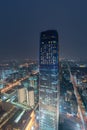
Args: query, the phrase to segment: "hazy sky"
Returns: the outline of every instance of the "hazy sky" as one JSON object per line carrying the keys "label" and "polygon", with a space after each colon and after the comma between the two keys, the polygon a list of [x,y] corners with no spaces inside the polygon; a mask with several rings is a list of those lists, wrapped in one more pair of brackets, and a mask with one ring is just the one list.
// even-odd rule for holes
{"label": "hazy sky", "polygon": [[73,58],[77,58],[86,59],[87,53],[87,0],[0,0],[0,59],[4,59],[19,58],[17,59],[24,58],[38,58],[39,42],[40,32],[45,30],[52,29],[57,29],[59,36],[60,52],[60,56],[64,57]]}

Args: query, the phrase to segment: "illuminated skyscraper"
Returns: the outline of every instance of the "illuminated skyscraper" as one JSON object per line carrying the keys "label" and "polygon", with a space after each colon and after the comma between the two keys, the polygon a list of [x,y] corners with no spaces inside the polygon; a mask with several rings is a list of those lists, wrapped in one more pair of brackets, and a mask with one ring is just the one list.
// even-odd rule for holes
{"label": "illuminated skyscraper", "polygon": [[42,32],[40,36],[40,43],[39,66],[40,73],[39,78],[39,86],[40,84],[39,93],[39,115],[40,119],[39,124],[39,130],[58,130],[59,111],[59,53],[58,38],[58,34],[56,30],[49,30]]}

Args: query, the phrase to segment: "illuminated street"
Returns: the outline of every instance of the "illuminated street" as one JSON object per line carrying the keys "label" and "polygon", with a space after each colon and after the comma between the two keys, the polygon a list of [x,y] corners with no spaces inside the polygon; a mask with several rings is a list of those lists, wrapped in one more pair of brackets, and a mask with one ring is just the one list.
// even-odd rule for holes
{"label": "illuminated street", "polygon": [[19,80],[14,83],[12,83],[8,85],[4,88],[0,90],[2,94],[3,93],[4,93],[8,91],[16,86],[21,84],[22,81],[27,79],[28,78],[30,77],[28,76],[25,77]]}
{"label": "illuminated street", "polygon": [[71,80],[73,84],[75,96],[76,96],[78,104],[78,115],[81,121],[82,121],[83,129],[86,130],[87,130],[86,128],[87,128],[86,122],[85,122],[87,117],[85,115],[86,112],[83,106],[83,104],[81,100],[81,98],[77,90],[77,87],[75,81],[74,76],[71,75]]}

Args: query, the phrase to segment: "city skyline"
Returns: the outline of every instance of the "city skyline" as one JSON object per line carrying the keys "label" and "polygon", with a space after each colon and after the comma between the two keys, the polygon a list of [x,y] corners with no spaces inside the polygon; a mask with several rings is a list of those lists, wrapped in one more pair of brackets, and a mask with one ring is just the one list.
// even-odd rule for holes
{"label": "city skyline", "polygon": [[38,59],[39,43],[39,36],[40,32],[49,29],[56,29],[59,33],[60,53],[60,57],[79,59],[83,60],[86,59],[86,54],[87,46],[86,44],[87,40],[86,36],[87,30],[87,19],[86,15],[87,9],[86,7],[87,1],[83,1],[83,2],[78,0],[76,1],[67,1],[67,2],[63,0],[61,1],[56,1],[58,0],[52,1],[26,1],[26,2],[22,0],[20,1],[1,1],[0,4],[0,55],[0,60],[7,59],[21,59],[23,58]]}

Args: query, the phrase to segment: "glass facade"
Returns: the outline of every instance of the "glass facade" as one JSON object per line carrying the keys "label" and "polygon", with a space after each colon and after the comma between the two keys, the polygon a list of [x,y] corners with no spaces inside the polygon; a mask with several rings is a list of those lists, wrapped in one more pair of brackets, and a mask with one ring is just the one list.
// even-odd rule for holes
{"label": "glass facade", "polygon": [[39,64],[39,69],[40,73],[39,78],[39,86],[40,84],[39,93],[39,113],[40,119],[39,126],[39,130],[58,130],[58,126],[59,112],[59,55],[58,38],[58,34],[56,30],[47,30],[49,31],[42,32],[40,38],[40,47]]}

